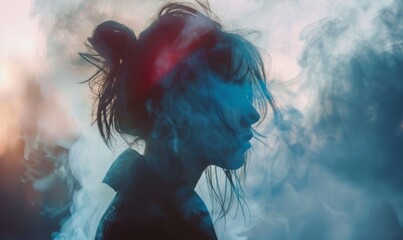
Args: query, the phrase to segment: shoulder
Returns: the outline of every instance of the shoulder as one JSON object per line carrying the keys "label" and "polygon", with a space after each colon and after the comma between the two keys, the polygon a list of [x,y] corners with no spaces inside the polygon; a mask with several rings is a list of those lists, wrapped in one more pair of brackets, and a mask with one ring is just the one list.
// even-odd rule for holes
{"label": "shoulder", "polygon": [[105,213],[100,223],[98,231],[99,239],[105,240],[116,239],[175,239],[179,240],[184,239],[216,239],[214,229],[211,223],[209,224],[210,228],[207,229],[199,217],[191,216],[184,217],[183,212],[175,206],[177,205],[163,199],[158,199],[145,195],[136,195],[138,194],[129,195],[122,193],[118,193]]}
{"label": "shoulder", "polygon": [[[197,236],[200,236],[199,230],[183,219],[177,210],[165,204],[143,196],[129,196],[118,193],[105,213],[99,225],[98,232],[98,239],[106,240],[113,239],[198,239]],[[200,238],[203,239],[211,239],[209,238]]]}
{"label": "shoulder", "polygon": [[[97,239],[107,240],[112,239],[208,239],[216,239],[211,220],[203,202],[196,194],[193,189],[167,185],[159,176],[154,173],[143,156],[132,150],[127,150],[119,156],[109,171],[104,181],[116,190],[117,194],[104,214],[100,222],[97,233]],[[208,219],[207,224],[205,220]]]}
{"label": "shoulder", "polygon": [[108,185],[116,191],[121,190],[125,188],[127,184],[132,178],[134,170],[139,167],[136,165],[141,165],[142,160],[143,156],[133,149],[128,148],[118,156],[116,160],[112,164],[102,182]]}

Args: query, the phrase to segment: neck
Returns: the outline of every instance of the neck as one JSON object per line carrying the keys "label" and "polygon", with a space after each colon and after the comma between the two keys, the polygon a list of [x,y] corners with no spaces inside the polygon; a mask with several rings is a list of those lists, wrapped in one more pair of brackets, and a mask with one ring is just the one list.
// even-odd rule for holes
{"label": "neck", "polygon": [[152,167],[157,173],[162,178],[167,181],[173,183],[179,183],[185,181],[186,184],[193,189],[195,188],[203,172],[207,166],[202,164],[201,165],[202,161],[198,161],[197,156],[190,156],[190,154],[185,154],[181,153],[175,154],[166,154],[166,151],[163,151],[160,146],[160,142],[156,141],[147,141],[146,148],[144,154],[146,156]]}

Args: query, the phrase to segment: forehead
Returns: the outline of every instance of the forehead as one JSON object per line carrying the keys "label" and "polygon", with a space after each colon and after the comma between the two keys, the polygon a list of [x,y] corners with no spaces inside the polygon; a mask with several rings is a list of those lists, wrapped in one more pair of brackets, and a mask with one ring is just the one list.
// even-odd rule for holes
{"label": "forehead", "polygon": [[244,78],[244,80],[240,81],[233,82],[219,81],[221,80],[215,81],[214,81],[213,85],[210,86],[210,90],[209,91],[213,93],[214,96],[218,97],[217,101],[218,100],[231,101],[235,101],[235,99],[253,98],[252,97],[252,83],[248,78]]}
{"label": "forehead", "polygon": [[250,62],[251,62],[247,54],[242,51],[243,50],[235,47],[237,46],[233,46],[228,54],[230,54],[229,62],[225,64],[227,64],[227,81],[236,83],[251,82],[252,78],[250,68],[251,70]]}

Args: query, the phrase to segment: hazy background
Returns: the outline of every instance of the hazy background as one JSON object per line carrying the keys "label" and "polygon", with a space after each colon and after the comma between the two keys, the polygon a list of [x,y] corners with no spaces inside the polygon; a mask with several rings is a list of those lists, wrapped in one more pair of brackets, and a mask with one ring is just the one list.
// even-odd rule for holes
{"label": "hazy background", "polygon": [[[403,239],[403,19],[403,1],[379,1],[249,0],[210,0],[211,7],[228,30],[251,29],[259,32],[248,37],[265,51],[264,56],[270,76],[270,88],[282,109],[283,119],[275,124],[269,121],[258,128],[266,136],[264,144],[254,141],[245,190],[250,211],[245,220],[241,217],[227,218],[226,229],[222,221],[215,225],[220,239],[375,239]],[[99,219],[113,195],[112,191],[100,182],[113,160],[126,146],[120,142],[113,153],[104,146],[91,122],[91,99],[86,84],[77,84],[89,77],[93,70],[79,58],[77,52],[86,51],[83,44],[96,24],[108,19],[118,20],[133,28],[137,34],[149,24],[163,1],[112,0],[42,0],[30,1],[20,0],[4,3],[0,11],[0,239],[92,239]],[[211,208],[202,179],[198,190]]]}

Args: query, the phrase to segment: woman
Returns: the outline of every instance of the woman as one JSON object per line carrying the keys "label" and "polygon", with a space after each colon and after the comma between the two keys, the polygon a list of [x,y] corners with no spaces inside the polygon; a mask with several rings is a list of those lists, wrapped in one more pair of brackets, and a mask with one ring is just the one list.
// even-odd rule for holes
{"label": "woman", "polygon": [[[83,58],[98,67],[99,71],[88,80],[97,97],[96,119],[101,135],[109,146],[116,131],[128,141],[144,141],[146,145],[143,156],[130,148],[120,155],[103,180],[117,192],[116,196],[102,218],[95,239],[217,239],[211,219],[205,205],[194,189],[203,172],[208,169],[206,175],[211,185],[212,196],[216,198],[222,209],[220,217],[226,216],[235,196],[241,202],[239,179],[235,170],[244,165],[246,152],[251,146],[249,141],[253,136],[252,125],[261,118],[254,105],[266,115],[267,104],[275,111],[275,104],[266,87],[263,62],[256,47],[239,35],[225,32],[219,23],[209,17],[210,9],[205,4],[206,15],[185,4],[171,3],[162,7],[156,20],[137,37],[128,27],[113,21],[107,21],[96,27],[90,40],[90,47],[99,54],[81,54]],[[229,197],[213,188],[211,165],[222,168],[231,187]]]}

